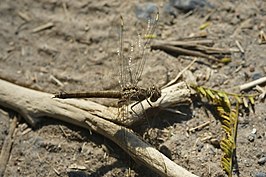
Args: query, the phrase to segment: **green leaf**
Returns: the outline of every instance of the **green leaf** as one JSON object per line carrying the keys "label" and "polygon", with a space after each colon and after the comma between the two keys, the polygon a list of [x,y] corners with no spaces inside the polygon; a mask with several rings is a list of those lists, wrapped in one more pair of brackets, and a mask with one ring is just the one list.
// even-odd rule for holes
{"label": "green leaf", "polygon": [[211,90],[207,89],[206,88],[207,97],[209,95],[211,98],[212,101],[213,99],[214,101],[215,97],[212,92]]}
{"label": "green leaf", "polygon": [[241,101],[240,97],[236,96],[233,97],[237,100],[238,103],[242,104],[242,99]]}
{"label": "green leaf", "polygon": [[242,98],[243,102],[245,108],[248,108],[248,102],[246,98],[244,97]]}
{"label": "green leaf", "polygon": [[220,62],[223,63],[228,63],[232,61],[232,59],[230,58],[225,57],[221,59]]}
{"label": "green leaf", "polygon": [[196,88],[200,93],[201,94],[204,96],[206,96],[206,93],[204,89],[202,88],[204,87],[198,87]]}
{"label": "green leaf", "polygon": [[251,104],[254,105],[255,101],[254,102],[254,97],[252,96],[247,97],[249,98]]}

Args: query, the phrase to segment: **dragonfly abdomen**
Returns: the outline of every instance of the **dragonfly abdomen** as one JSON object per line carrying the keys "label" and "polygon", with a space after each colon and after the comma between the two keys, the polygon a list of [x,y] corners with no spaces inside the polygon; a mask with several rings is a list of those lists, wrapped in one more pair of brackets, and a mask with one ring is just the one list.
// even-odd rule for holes
{"label": "dragonfly abdomen", "polygon": [[120,91],[91,91],[89,92],[73,93],[60,93],[55,95],[54,98],[59,98],[63,99],[72,98],[114,98],[121,99],[122,97],[122,95]]}

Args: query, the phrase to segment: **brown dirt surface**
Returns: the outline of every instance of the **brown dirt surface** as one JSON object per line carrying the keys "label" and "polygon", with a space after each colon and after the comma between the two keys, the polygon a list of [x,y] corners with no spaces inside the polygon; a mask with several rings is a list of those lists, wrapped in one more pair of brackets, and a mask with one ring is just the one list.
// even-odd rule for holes
{"label": "brown dirt surface", "polygon": [[[140,27],[135,12],[136,5],[143,5],[143,2],[106,0],[98,1],[69,1],[65,0],[59,1],[53,0],[39,1],[35,0],[21,1],[2,0],[0,4],[0,77],[21,85],[51,93],[77,91],[119,89],[118,78],[117,55],[118,41],[116,28],[121,14],[124,18],[125,30],[131,32]],[[232,54],[232,62],[223,66],[215,68],[205,59],[201,59],[190,68],[200,84],[215,89],[225,89],[240,85],[266,75],[266,44],[259,45],[258,36],[261,30],[266,31],[266,1],[262,0],[250,1],[246,0],[226,1],[211,0],[212,7],[196,10],[189,13],[178,12],[176,17],[166,14],[163,9],[166,2],[157,0],[154,2],[160,10],[160,18],[156,30],[157,38],[161,40],[182,39],[202,31],[198,28],[209,19],[210,25],[206,28],[207,38],[215,41],[215,47],[237,48],[236,40],[240,42],[245,52],[244,54],[236,53]],[[158,176],[143,165],[136,163],[115,144],[104,137],[75,126],[55,120],[44,120],[38,126],[28,133],[23,133],[28,126],[22,120],[17,129],[10,159],[7,165],[5,176],[105,176],[126,176],[130,172],[130,176]],[[221,177],[226,176],[221,167],[220,161],[222,153],[220,148],[207,141],[202,141],[203,137],[211,136],[215,139],[220,140],[223,134],[219,120],[215,119],[210,105],[202,103],[198,100],[193,100],[193,105],[178,108],[187,115],[182,115],[158,110],[148,122],[137,128],[133,127],[134,131],[157,148],[164,143],[169,145],[172,160],[193,173],[199,176]],[[266,102],[256,101],[254,113],[241,109],[239,119],[237,143],[237,153],[240,176],[253,176],[260,172],[266,173],[266,164],[258,164],[259,159],[266,156]],[[174,57],[162,51],[157,50],[148,52],[145,67],[139,85],[150,86],[154,84],[160,87],[172,79],[192,61],[193,57]],[[3,108],[0,112],[0,150],[8,132],[10,111]],[[192,133],[187,133],[188,129],[202,124],[208,121],[212,121],[209,125]],[[95,101],[107,105],[113,105],[115,101],[106,99],[91,99]],[[39,31],[34,31],[38,27],[48,23],[52,24],[49,28]],[[253,128],[257,130],[252,141],[250,137]],[[205,79],[206,73],[211,73],[209,79]],[[56,82],[54,78],[60,81],[61,85]],[[70,167],[76,166],[79,170]]]}

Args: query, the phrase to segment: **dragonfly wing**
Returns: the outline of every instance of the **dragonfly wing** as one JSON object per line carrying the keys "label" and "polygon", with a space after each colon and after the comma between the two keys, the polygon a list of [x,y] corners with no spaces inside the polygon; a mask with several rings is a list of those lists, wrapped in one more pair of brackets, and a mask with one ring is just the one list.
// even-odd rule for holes
{"label": "dragonfly wing", "polygon": [[150,47],[150,44],[153,38],[155,38],[155,34],[154,34],[158,20],[159,20],[159,12],[157,8],[157,11],[150,15],[150,20],[149,18],[148,23],[146,31],[144,34],[145,35],[138,34],[138,42],[136,46],[137,49],[135,58],[138,60],[139,60],[137,66],[136,65],[136,70],[133,77],[134,85],[137,85],[138,81],[139,81],[143,71],[146,60],[145,54],[146,50]]}
{"label": "dragonfly wing", "polygon": [[120,17],[120,33],[119,46],[119,50],[118,55],[119,53],[120,69],[120,79],[121,87],[124,88],[131,86],[136,86],[142,74],[144,67],[146,59],[145,55],[145,51],[149,48],[151,41],[154,37],[154,33],[159,16],[158,10],[151,14],[148,23],[146,30],[142,35],[139,31],[141,30],[134,30],[131,26],[130,30],[125,30],[124,25],[124,21],[122,17]]}
{"label": "dragonfly wing", "polygon": [[124,22],[123,18],[124,17],[120,16],[120,26],[119,43],[119,47],[118,54],[119,58],[120,76],[120,84],[122,88],[125,88],[131,85],[132,81],[131,60],[132,62],[134,48],[132,42],[127,39],[128,38],[127,34],[125,37]]}

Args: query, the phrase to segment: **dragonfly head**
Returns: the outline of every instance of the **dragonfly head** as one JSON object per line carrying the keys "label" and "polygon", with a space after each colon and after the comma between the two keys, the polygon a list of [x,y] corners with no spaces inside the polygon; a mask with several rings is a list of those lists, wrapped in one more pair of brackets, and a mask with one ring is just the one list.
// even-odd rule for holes
{"label": "dragonfly head", "polygon": [[151,96],[150,97],[150,101],[152,102],[156,102],[161,96],[161,90],[158,88],[154,86],[149,89],[151,89],[150,92]]}

